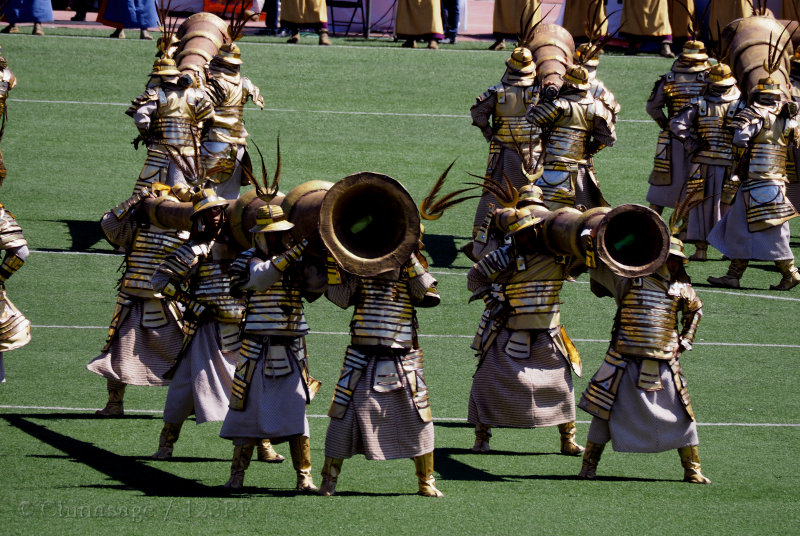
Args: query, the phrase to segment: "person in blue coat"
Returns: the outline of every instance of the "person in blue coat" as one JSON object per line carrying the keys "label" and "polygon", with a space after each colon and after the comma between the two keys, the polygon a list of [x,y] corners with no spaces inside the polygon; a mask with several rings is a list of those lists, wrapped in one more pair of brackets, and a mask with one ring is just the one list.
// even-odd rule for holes
{"label": "person in blue coat", "polygon": [[148,28],[158,27],[158,20],[156,8],[156,3],[151,0],[108,0],[102,3],[97,17],[97,21],[116,29],[109,37],[125,39],[124,28],[140,28],[140,39],[151,40],[152,36],[148,33]]}
{"label": "person in blue coat", "polygon": [[42,22],[51,22],[54,20],[52,8],[50,0],[9,0],[5,10],[6,19],[9,23],[0,33],[19,33],[18,23],[33,22],[32,35],[44,35],[42,27]]}

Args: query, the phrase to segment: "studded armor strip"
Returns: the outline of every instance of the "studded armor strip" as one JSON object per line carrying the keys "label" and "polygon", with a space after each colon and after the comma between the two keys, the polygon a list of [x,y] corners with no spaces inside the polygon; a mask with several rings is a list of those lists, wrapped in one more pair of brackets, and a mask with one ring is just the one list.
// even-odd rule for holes
{"label": "studded armor strip", "polygon": [[151,280],[154,273],[169,254],[176,250],[183,244],[183,240],[179,238],[177,232],[155,232],[148,230],[138,230],[130,251],[126,259],[126,270],[121,283],[122,289],[153,291]]}
{"label": "studded armor strip", "polygon": [[359,299],[356,305],[351,325],[352,343],[358,345],[411,348],[413,341],[413,308],[409,294],[407,281],[393,281],[382,279],[363,278],[362,282]]}
{"label": "studded armor strip", "polygon": [[341,370],[339,379],[335,387],[334,396],[328,415],[333,418],[342,418],[351,400],[355,388],[368,363],[368,359],[366,355],[353,347],[349,346],[346,351],[344,363]]}
{"label": "studded armor strip", "polygon": [[297,337],[306,335],[309,330],[303,311],[301,294],[299,289],[295,287],[287,287],[282,280],[262,293],[255,293],[248,300],[245,313],[244,330],[249,333],[268,335],[293,336]]}

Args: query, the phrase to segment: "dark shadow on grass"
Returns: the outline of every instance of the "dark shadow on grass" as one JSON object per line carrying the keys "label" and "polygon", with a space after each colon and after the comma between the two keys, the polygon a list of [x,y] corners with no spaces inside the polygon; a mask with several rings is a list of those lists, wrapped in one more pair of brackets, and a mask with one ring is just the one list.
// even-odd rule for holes
{"label": "dark shadow on grass", "polygon": [[[58,449],[71,459],[104,474],[110,479],[121,484],[98,485],[92,487],[135,489],[149,496],[172,497],[214,497],[227,496],[223,488],[211,487],[190,479],[180,477],[142,462],[140,457],[121,456],[86,442],[50,430],[44,426],[30,421],[25,414],[5,414],[0,416],[12,426],[40,441]],[[42,418],[39,414],[31,418]]]}
{"label": "dark shadow on grass", "polygon": [[107,249],[108,245],[98,219],[89,221],[81,220],[55,220],[55,223],[60,223],[66,225],[72,240],[70,251],[85,251],[90,249],[97,244],[101,243],[101,249]]}
{"label": "dark shadow on grass", "polygon": [[129,420],[162,420],[161,415],[135,414],[127,414],[121,417],[108,417],[97,415],[92,412],[85,412],[81,413],[73,412],[59,412],[55,413],[37,413],[13,414],[26,419],[47,420],[98,420],[106,421]]}

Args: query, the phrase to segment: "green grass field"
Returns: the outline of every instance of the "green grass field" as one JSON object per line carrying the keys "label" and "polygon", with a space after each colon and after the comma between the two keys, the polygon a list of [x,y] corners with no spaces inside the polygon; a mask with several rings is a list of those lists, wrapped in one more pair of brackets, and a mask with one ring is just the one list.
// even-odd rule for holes
{"label": "green grass field", "polygon": [[[243,494],[227,495],[220,487],[228,478],[232,446],[218,437],[219,424],[185,425],[172,462],[151,461],[157,444],[166,389],[131,387],[126,391],[125,418],[108,420],[93,416],[106,400],[105,381],[84,368],[102,347],[116,294],[120,258],[101,237],[97,223],[104,212],[129,195],[146,154],[130,146],[136,130],[123,110],[141,92],[156,51],[152,42],[100,39],[101,32],[51,30],[44,39],[23,35],[2,37],[3,51],[20,82],[11,94],[2,151],[9,171],[0,199],[21,223],[33,253],[7,286],[9,295],[33,323],[33,342],[5,356],[8,383],[0,385],[0,511],[4,534],[242,533],[259,531],[271,534],[502,534],[513,530],[540,534],[797,534],[800,530],[800,467],[800,399],[796,383],[800,340],[796,331],[800,292],[781,293],[765,290],[781,276],[768,263],[754,263],[743,278],[743,290],[724,292],[706,286],[706,276],[723,274],[727,266],[715,253],[712,261],[687,266],[705,306],[695,349],[683,360],[698,421],[703,472],[713,480],[712,486],[684,485],[677,453],[625,454],[607,449],[594,482],[576,480],[581,459],[559,456],[557,430],[495,430],[492,455],[471,454],[473,435],[465,420],[469,390],[476,361],[468,347],[481,312],[480,303],[469,304],[464,275],[470,263],[455,252],[469,236],[475,204],[460,205],[426,227],[426,241],[443,300],[439,308],[420,311],[421,332],[436,427],[436,478],[444,499],[418,498],[412,461],[374,463],[358,457],[345,462],[336,497],[299,496],[293,492],[294,474],[289,461],[276,466],[254,462],[248,470]],[[447,165],[457,158],[450,180],[453,185],[485,169],[487,146],[467,113],[476,96],[500,80],[508,52],[487,52],[483,43],[466,43],[436,51],[403,49],[387,40],[334,39],[334,47],[288,46],[278,39],[248,37],[241,43],[245,72],[265,93],[266,110],[246,109],[247,128],[273,168],[276,136],[281,135],[284,192],[311,178],[334,181],[362,169],[385,173],[403,182],[418,202]],[[599,73],[622,104],[618,146],[602,151],[595,161],[604,196],[612,203],[643,202],[658,129],[643,110],[655,78],[670,68],[668,59],[605,55]],[[320,299],[307,307],[312,374],[324,382],[320,394],[309,407],[314,477],[320,482],[327,408],[343,357],[350,314]],[[593,297],[585,275],[563,288],[563,320],[583,356],[585,376],[575,380],[576,398],[604,357],[614,312],[613,300]],[[585,442],[589,416],[579,410],[578,441]],[[800,254],[800,221],[792,221],[794,251]]]}

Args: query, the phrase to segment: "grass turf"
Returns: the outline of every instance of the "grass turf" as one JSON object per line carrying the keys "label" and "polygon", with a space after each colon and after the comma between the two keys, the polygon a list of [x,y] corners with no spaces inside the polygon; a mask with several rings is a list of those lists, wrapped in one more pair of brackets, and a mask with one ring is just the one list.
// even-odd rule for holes
{"label": "grass turf", "polygon": [[[106,383],[83,367],[101,349],[113,304],[120,256],[80,253],[112,253],[96,225],[102,213],[129,195],[145,154],[129,146],[136,130],[122,111],[141,90],[154,56],[152,42],[94,39],[100,32],[52,30],[45,39],[23,35],[3,37],[4,54],[20,81],[9,102],[9,120],[2,146],[9,173],[0,198],[19,220],[34,252],[8,285],[9,295],[34,323],[32,343],[5,356],[9,383],[0,386],[2,519],[5,533],[211,533],[263,530],[276,534],[500,533],[518,526],[527,532],[568,534],[605,533],[787,534],[797,532],[800,471],[795,464],[800,418],[792,365],[798,354],[798,334],[786,328],[798,314],[798,296],[763,290],[780,278],[770,265],[758,262],[745,273],[744,290],[726,293],[705,286],[706,276],[725,272],[722,262],[693,263],[687,267],[705,304],[696,347],[683,361],[700,426],[702,469],[715,482],[708,487],[684,485],[676,452],[641,455],[605,452],[596,482],[577,481],[580,459],[558,456],[557,430],[496,430],[490,456],[471,454],[472,432],[464,421],[474,361],[468,346],[481,311],[479,303],[468,304],[463,274],[470,264],[455,252],[469,234],[475,204],[463,204],[426,226],[426,241],[444,300],[439,308],[419,312],[436,426],[436,469],[443,500],[417,498],[412,462],[405,460],[377,463],[358,458],[345,461],[337,498],[295,496],[292,465],[251,464],[243,493],[227,496],[219,487],[228,477],[231,444],[218,438],[218,424],[185,425],[173,462],[150,461],[158,436],[165,389],[128,388],[125,419],[103,420],[84,409],[103,405]],[[334,47],[284,46],[279,39],[247,37],[242,43],[244,71],[265,93],[266,110],[246,109],[247,128],[273,167],[275,137],[281,136],[284,192],[309,179],[335,180],[363,169],[387,173],[405,184],[417,202],[453,158],[452,184],[485,169],[487,146],[467,115],[474,98],[501,78],[507,54],[479,50],[484,44],[463,43],[437,51],[401,49],[387,40],[334,39]],[[670,68],[667,59],[606,55],[599,72],[622,104],[618,146],[601,151],[595,162],[604,194],[612,203],[643,202],[658,129],[643,112],[654,79]],[[347,341],[349,314],[322,300],[307,307],[312,373],[325,384],[310,408],[313,472],[319,483],[327,409]],[[563,320],[584,358],[584,377],[574,380],[577,397],[602,360],[614,312],[613,300],[594,298],[584,276],[563,288]],[[587,415],[579,411],[578,441],[585,441]]]}

